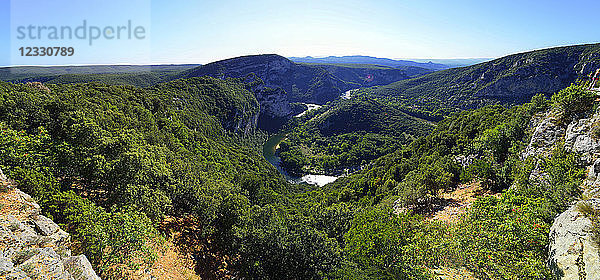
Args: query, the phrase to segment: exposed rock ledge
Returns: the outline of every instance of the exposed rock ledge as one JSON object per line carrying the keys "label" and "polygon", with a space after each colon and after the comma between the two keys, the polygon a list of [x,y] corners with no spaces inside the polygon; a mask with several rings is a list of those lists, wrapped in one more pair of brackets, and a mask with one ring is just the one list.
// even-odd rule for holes
{"label": "exposed rock ledge", "polygon": [[[573,279],[577,280],[588,279],[600,279],[600,261],[599,248],[592,239],[591,227],[592,227],[591,221],[578,211],[576,205],[574,205],[566,211],[560,214],[555,220],[550,230],[550,246],[549,255],[550,267],[560,279]],[[587,201],[596,209],[600,209],[600,199],[592,199]]]}
{"label": "exposed rock ledge", "polygon": [[[588,112],[575,117],[569,124],[562,124],[556,117],[557,113],[551,111],[533,118],[531,126],[533,134],[530,142],[522,155],[523,159],[534,155],[548,157],[555,146],[564,143],[564,148],[568,151],[581,155],[581,162],[588,171],[587,178],[583,183],[584,197],[599,197],[600,183],[600,141],[592,134],[600,122],[600,113]],[[550,229],[549,240],[549,266],[557,278],[563,280],[585,280],[600,279],[600,261],[599,248],[592,239],[591,229],[592,225],[590,220],[577,210],[575,202],[570,208],[556,217]],[[600,198],[593,198],[577,203],[583,203],[587,202],[595,208],[600,210]],[[532,176],[542,176],[536,169],[532,172]]]}
{"label": "exposed rock ledge", "polygon": [[30,196],[13,187],[0,172],[0,279],[65,279],[69,280],[90,279],[100,279],[92,268],[90,263],[84,255],[72,256],[68,246],[71,237],[51,220],[44,216],[40,215],[40,206],[34,202]]}

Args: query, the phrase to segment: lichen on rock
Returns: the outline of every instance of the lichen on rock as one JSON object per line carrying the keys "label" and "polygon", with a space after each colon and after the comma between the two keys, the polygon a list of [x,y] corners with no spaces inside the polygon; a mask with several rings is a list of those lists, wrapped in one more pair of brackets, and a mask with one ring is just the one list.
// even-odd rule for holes
{"label": "lichen on rock", "polygon": [[[590,220],[582,213],[578,211],[575,204],[566,211],[560,214],[555,220],[550,230],[549,264],[554,273],[562,279],[600,279],[600,260],[599,249],[593,238],[591,230],[592,224]],[[585,201],[591,204],[595,209],[600,210],[600,199],[595,198]]]}
{"label": "lichen on rock", "polygon": [[44,216],[40,215],[40,206],[34,202],[31,197],[8,183],[5,176],[0,182],[3,187],[0,192],[0,279],[46,279],[93,280],[100,279],[94,271],[88,260],[84,255],[72,256],[69,248],[70,236],[51,220]]}
{"label": "lichen on rock", "polygon": [[[579,212],[577,208],[577,203],[586,203],[593,206],[596,210],[600,210],[600,201],[598,189],[600,189],[600,142],[594,134],[595,129],[600,119],[600,113],[587,112],[574,116],[567,124],[557,117],[557,113],[551,110],[532,120],[532,136],[529,144],[522,155],[523,159],[534,156],[543,157],[549,156],[553,149],[562,144],[565,150],[580,155],[581,163],[588,171],[582,186],[584,193],[583,197],[588,197],[588,199],[573,203],[570,208],[558,215],[555,219],[549,233],[548,265],[558,279],[574,279],[579,280],[600,279],[600,258],[598,244],[593,240],[592,223],[584,214]],[[532,176],[544,176],[537,173],[537,167],[532,171]]]}

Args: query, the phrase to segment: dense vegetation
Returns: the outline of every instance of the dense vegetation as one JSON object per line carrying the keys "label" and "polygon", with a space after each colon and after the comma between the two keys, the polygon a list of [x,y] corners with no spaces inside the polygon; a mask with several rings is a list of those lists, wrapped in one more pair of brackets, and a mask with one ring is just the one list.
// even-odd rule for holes
{"label": "dense vegetation", "polygon": [[[590,97],[581,86],[571,86],[548,100],[539,94],[526,104],[509,108],[498,105],[452,114],[435,126],[407,115],[383,100],[355,97],[330,104],[305,116],[306,122],[290,132],[281,152],[300,153],[307,147],[314,155],[311,165],[324,169],[375,159],[366,169],[321,188],[289,184],[262,158],[256,146],[265,139],[262,132],[244,129],[259,110],[259,103],[242,80],[204,77],[171,81],[146,88],[107,85],[97,83],[58,85],[0,83],[0,167],[41,203],[44,213],[65,227],[76,241],[74,250],[86,254],[104,279],[123,279],[133,271],[146,268],[156,258],[152,248],[164,240],[159,225],[168,216],[183,218],[191,225],[185,232],[194,238],[182,245],[196,254],[200,271],[226,255],[229,273],[245,279],[431,279],[433,267],[463,267],[485,279],[546,279],[551,277],[545,263],[549,228],[553,218],[580,192],[579,185],[584,174],[576,157],[557,146],[551,157],[520,158],[520,153],[528,141],[528,125],[533,115],[551,108],[564,113],[564,117],[589,108],[586,102]],[[478,182],[493,195],[481,195],[462,218],[453,224],[429,221],[418,213],[439,198],[440,193],[470,182]],[[215,267],[210,277],[218,277],[223,267]],[[530,175],[542,173],[543,179]]]}
{"label": "dense vegetation", "polygon": [[491,104],[522,104],[529,101],[536,94],[541,93],[549,96],[568,86],[582,76],[594,71],[600,67],[600,44],[592,44],[546,49],[511,55],[487,62],[470,66],[439,71],[419,77],[365,90],[372,97],[392,102],[406,110],[434,118],[447,115],[461,110],[477,108]]}
{"label": "dense vegetation", "polygon": [[[431,276],[427,268],[444,267],[465,267],[483,279],[548,279],[552,277],[546,265],[549,228],[555,216],[566,208],[580,193],[579,186],[584,175],[577,156],[565,152],[559,145],[550,157],[533,157],[523,160],[519,156],[529,138],[525,128],[531,117],[536,113],[547,109],[550,103],[539,94],[530,103],[510,108],[490,106],[453,115],[440,123],[430,135],[418,139],[401,149],[376,161],[370,169],[334,182],[319,190],[302,195],[300,201],[305,207],[305,215],[313,216],[324,229],[343,243],[346,263],[336,275],[348,279],[424,279]],[[499,195],[481,195],[464,216],[454,224],[428,221],[415,214],[425,206],[436,200],[440,191],[449,190],[472,180],[481,181],[483,187]],[[586,95],[584,87],[573,86],[560,93],[551,106],[559,111],[562,103],[571,103],[562,96],[573,96],[569,92],[582,96]],[[393,214],[391,201],[397,201],[396,207],[403,206],[400,214]],[[464,164],[457,158],[472,158],[472,163]],[[533,170],[548,177],[531,177]]]}
{"label": "dense vegetation", "polygon": [[63,66],[41,67],[27,66],[21,67],[10,67],[0,68],[0,80],[16,82],[40,82],[58,84],[69,83],[99,82],[114,85],[132,85],[145,87],[172,80],[178,77],[179,73],[198,66],[199,65],[151,65],[145,66],[123,65],[76,66]]}
{"label": "dense vegetation", "polygon": [[290,131],[278,150],[284,167],[290,172],[298,174],[308,171],[312,172],[333,174],[340,173],[346,168],[356,169],[369,163],[373,160],[397,150],[417,137],[426,135],[432,130],[433,125],[425,121],[409,116],[393,107],[367,98],[358,97],[347,100],[341,99],[331,103],[317,111],[311,112],[302,119],[295,121],[301,123]]}
{"label": "dense vegetation", "polygon": [[[164,84],[145,90],[128,86],[108,86],[99,84],[49,85],[45,88],[22,85],[0,84],[0,119],[3,123],[1,137],[2,153],[0,164],[9,175],[20,183],[20,187],[38,199],[45,213],[66,226],[80,245],[78,249],[88,255],[104,278],[119,278],[134,260],[151,260],[147,244],[157,238],[155,226],[166,215],[194,215],[202,230],[200,243],[218,239],[231,245],[236,237],[234,228],[242,214],[255,205],[262,205],[274,201],[288,189],[275,171],[251,145],[253,139],[233,134],[234,124],[247,117],[240,112],[250,113],[259,109],[256,100],[239,82],[218,80],[207,78],[198,78]],[[139,258],[141,253],[147,258]]]}

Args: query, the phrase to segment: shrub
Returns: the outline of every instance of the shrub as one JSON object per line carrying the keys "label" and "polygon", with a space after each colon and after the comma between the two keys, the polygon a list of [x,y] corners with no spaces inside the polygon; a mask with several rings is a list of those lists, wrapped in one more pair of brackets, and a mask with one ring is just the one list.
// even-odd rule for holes
{"label": "shrub", "polygon": [[307,225],[307,221],[303,221],[300,217],[289,217],[271,205],[263,207],[256,206],[250,209],[248,215],[244,217],[239,227],[235,228],[236,240],[235,247],[239,257],[233,265],[241,274],[242,278],[253,279],[319,279],[339,264],[340,258],[340,251],[336,241],[325,234]]}
{"label": "shrub", "polygon": [[591,137],[594,139],[599,140],[600,138],[600,120],[593,123],[591,129]]}
{"label": "shrub", "polygon": [[[578,156],[558,147],[549,158],[533,158],[515,163],[514,174],[515,184],[498,198],[491,196],[484,196],[477,199],[464,217],[455,227],[451,228],[446,241],[439,241],[446,248],[451,248],[452,264],[465,267],[478,273],[483,279],[550,279],[551,275],[546,266],[548,238],[549,229],[555,216],[566,209],[571,201],[580,195],[579,187],[585,171],[578,165]],[[536,169],[539,176],[531,177],[532,172]]]}
{"label": "shrub", "polygon": [[[356,215],[351,224],[351,228],[345,235],[345,251],[350,260],[356,264],[363,273],[375,279],[428,279],[425,271],[418,265],[412,262],[407,251],[407,246],[420,225],[418,217],[407,214],[395,215],[390,208],[373,208],[367,209]],[[358,274],[350,279],[358,279]]]}
{"label": "shrub", "polygon": [[549,279],[550,274],[546,267],[545,256],[550,224],[544,221],[545,215],[540,215],[545,206],[542,199],[529,198],[512,191],[508,191],[498,198],[492,196],[482,197],[475,202],[467,215],[452,231],[453,247],[456,254],[455,264],[464,266],[471,270],[476,272],[485,279]]}
{"label": "shrub", "polygon": [[150,246],[150,242],[158,237],[157,233],[152,226],[150,221],[144,214],[127,209],[117,212],[107,212],[102,208],[72,192],[64,192],[53,196],[47,205],[53,205],[45,212],[56,221],[66,225],[75,241],[76,253],[84,253],[95,266],[103,279],[121,279],[126,277],[130,272],[149,267],[155,259],[155,255]]}
{"label": "shrub", "polygon": [[560,111],[564,113],[566,117],[569,117],[576,113],[579,113],[587,110],[593,107],[593,102],[597,95],[593,92],[586,90],[585,86],[574,84],[566,88],[553,95],[551,99],[552,107],[559,109]]}
{"label": "shrub", "polygon": [[545,95],[541,94],[538,94],[533,97],[532,96],[530,110],[531,114],[535,114],[539,112],[543,112],[547,110],[549,108],[550,104],[549,100],[548,99]]}

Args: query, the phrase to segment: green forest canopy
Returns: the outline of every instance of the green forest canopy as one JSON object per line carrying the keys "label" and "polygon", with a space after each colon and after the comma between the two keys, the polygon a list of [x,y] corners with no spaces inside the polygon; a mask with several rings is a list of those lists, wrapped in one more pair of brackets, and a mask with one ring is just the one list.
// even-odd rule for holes
{"label": "green forest canopy", "polygon": [[[40,86],[0,83],[0,166],[42,205],[44,213],[67,228],[79,245],[75,249],[87,255],[103,279],[119,279],[135,263],[130,260],[143,259],[142,267],[152,262],[153,255],[146,241],[161,237],[156,225],[166,216],[192,215],[198,225],[196,237],[208,250],[197,252],[207,258],[216,253],[234,256],[230,269],[241,277],[256,279],[426,279],[431,277],[429,268],[444,266],[465,267],[485,279],[550,278],[545,262],[549,227],[555,214],[561,212],[578,194],[583,173],[575,156],[557,148],[550,158],[542,159],[539,167],[549,175],[546,185],[528,180],[536,159],[523,160],[518,156],[528,140],[525,128],[533,115],[549,108],[587,110],[585,101],[590,98],[581,87],[573,86],[559,93],[551,102],[538,95],[528,104],[510,108],[491,106],[452,115],[438,124],[433,131],[376,160],[372,167],[319,189],[288,184],[262,157],[253,144],[261,141],[261,133],[252,134],[234,133],[238,124],[259,110],[256,99],[238,79],[219,80],[205,77],[179,80],[144,89],[131,86],[110,86],[96,83]],[[502,193],[499,197],[480,197],[462,220],[453,226],[428,221],[410,212],[397,215],[392,213],[391,204],[397,200],[403,205],[418,205],[430,201],[442,190],[447,190],[475,178],[481,180],[485,188]],[[458,155],[481,155],[472,166],[463,167],[452,159]]]}

